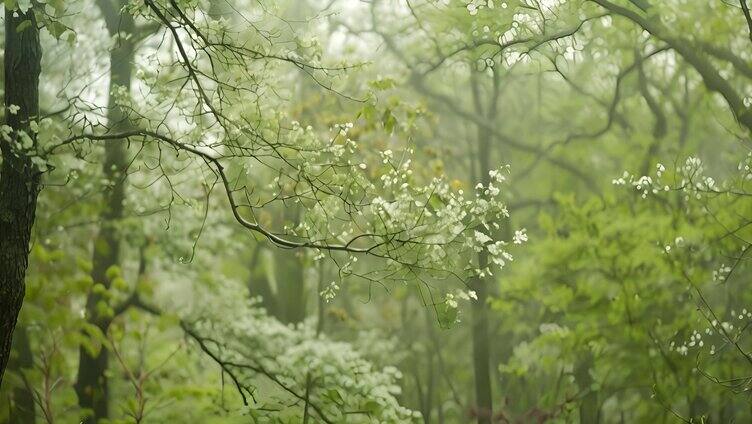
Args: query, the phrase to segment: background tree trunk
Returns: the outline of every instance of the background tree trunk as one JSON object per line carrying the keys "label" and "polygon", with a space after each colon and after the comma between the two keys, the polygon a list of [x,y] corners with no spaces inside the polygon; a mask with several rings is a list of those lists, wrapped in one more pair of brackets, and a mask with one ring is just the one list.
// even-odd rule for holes
{"label": "background tree trunk", "polygon": [[[474,371],[477,419],[479,424],[490,424],[493,420],[493,393],[491,379],[491,354],[488,309],[488,301],[491,287],[495,284],[495,279],[491,277],[478,277],[473,278],[470,283],[478,298],[472,305],[473,367]],[[493,136],[487,127],[478,125],[476,129],[477,133],[477,176],[485,187],[490,183],[491,157],[491,145]],[[471,77],[471,85],[476,113],[486,117],[490,123],[496,119],[497,99],[499,92],[498,77],[495,73],[493,89],[486,107],[482,107],[482,97],[480,93],[480,82],[475,73]],[[478,269],[485,269],[489,266],[488,254],[485,249],[477,254]]]}
{"label": "background tree trunk", "polygon": [[600,420],[600,409],[598,392],[591,388],[593,381],[590,371],[594,364],[594,358],[592,352],[588,350],[575,365],[575,378],[581,390],[585,393],[579,407],[580,417],[580,422],[597,424]]}
{"label": "background tree trunk", "polygon": [[275,253],[277,292],[277,298],[275,303],[277,306],[277,318],[284,323],[291,324],[302,322],[306,316],[306,293],[304,273],[304,264],[297,251],[277,250]]}
{"label": "background tree trunk", "polygon": [[275,295],[270,282],[268,268],[269,267],[267,258],[265,257],[268,252],[258,244],[253,253],[249,266],[249,276],[247,286],[250,297],[261,297],[261,305],[270,316],[276,316],[277,312]]}
{"label": "background tree trunk", "polygon": [[[11,408],[9,416],[9,424],[32,424],[36,422],[34,397],[33,392],[29,386],[25,385],[17,387],[13,390],[12,397]],[[24,325],[20,325],[15,328],[13,343],[13,347],[14,355],[10,358],[7,369],[21,374],[24,369],[29,369],[33,367],[33,355],[28,333]]]}
{"label": "background tree trunk", "polygon": [[[126,142],[122,140],[107,140],[105,144],[105,157],[103,163],[103,177],[109,184],[104,190],[104,208],[101,213],[101,226],[98,234],[94,241],[91,278],[95,284],[101,284],[109,288],[111,282],[107,276],[108,269],[119,264],[120,256],[120,235],[117,229],[123,217],[123,207],[127,174],[127,161]],[[91,410],[92,414],[83,423],[94,423],[109,416],[109,388],[106,373],[108,366],[108,352],[104,347],[94,356],[82,346],[79,350],[79,365],[77,381],[75,387],[79,401],[79,407]],[[134,24],[131,16],[126,13],[119,17],[117,30],[120,35],[117,39],[110,53],[110,92],[108,102],[108,124],[110,132],[121,132],[131,128],[126,114],[116,105],[116,99],[113,93],[115,88],[119,86],[130,89],[132,64],[134,53],[132,38],[124,39],[129,35],[133,36]],[[87,297],[86,312],[89,321],[99,327],[103,334],[107,333],[111,321],[111,317],[101,315],[97,306],[104,298],[92,290]]]}
{"label": "background tree trunk", "polygon": [[[479,424],[491,424],[493,412],[490,374],[490,357],[488,319],[488,282],[476,277],[472,280],[471,285],[478,298],[472,305],[472,331],[473,365],[475,384],[476,406],[476,413]],[[487,267],[487,256],[481,252],[478,256],[478,264],[481,269]]]}
{"label": "background tree trunk", "polygon": [[[15,147],[20,131],[25,131],[35,145],[36,135],[30,129],[30,122],[38,120],[39,76],[41,69],[41,48],[37,24],[33,10],[25,12],[13,11],[5,8],[5,53],[4,57],[5,121],[12,129],[11,142],[0,138],[0,150],[2,154],[2,166],[0,170],[0,235],[0,384],[9,359],[14,328],[22,305],[25,291],[25,275],[28,264],[29,244],[34,219],[41,174],[34,166],[29,156]],[[18,27],[23,23],[24,27],[19,32]],[[15,113],[9,112],[11,104]]]}

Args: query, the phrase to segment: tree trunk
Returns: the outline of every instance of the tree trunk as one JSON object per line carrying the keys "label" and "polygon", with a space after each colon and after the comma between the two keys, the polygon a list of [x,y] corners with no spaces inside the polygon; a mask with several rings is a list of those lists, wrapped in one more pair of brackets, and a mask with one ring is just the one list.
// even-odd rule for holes
{"label": "tree trunk", "polygon": [[[39,190],[41,173],[35,168],[30,156],[17,148],[20,132],[24,132],[36,145],[36,137],[29,124],[38,120],[39,98],[38,86],[42,55],[37,24],[33,9],[26,12],[14,11],[5,8],[5,53],[4,58],[5,122],[13,130],[9,140],[0,136],[0,151],[2,155],[2,166],[0,170],[0,235],[0,383],[10,355],[13,332],[23,301],[25,290],[24,280],[28,264],[29,245]],[[17,30],[23,22],[23,28]]]}
{"label": "tree trunk", "polygon": [[302,322],[306,316],[306,302],[305,289],[304,266],[303,262],[299,255],[299,251],[279,250],[275,251],[277,294],[276,304],[278,312],[277,316],[283,323],[290,324]]}
{"label": "tree trunk", "polygon": [[[474,277],[470,283],[477,296],[477,301],[472,303],[472,329],[473,363],[475,386],[477,420],[479,424],[491,424],[493,417],[493,410],[490,359],[488,305],[490,280],[480,277]],[[478,269],[485,269],[488,265],[488,256],[485,250],[477,254]],[[486,160],[481,159],[481,170],[485,176],[480,177],[488,185],[488,172],[483,164]]]}
{"label": "tree trunk", "polygon": [[581,400],[579,408],[580,416],[580,422],[597,424],[600,419],[600,410],[598,392],[592,389],[593,380],[590,371],[594,364],[594,360],[592,352],[588,349],[586,353],[582,356],[575,366],[575,379],[582,392],[583,390],[585,394]]}
{"label": "tree trunk", "polygon": [[[274,253],[276,286],[276,317],[285,324],[295,324],[303,321],[306,316],[306,307],[305,266],[301,251],[295,250],[275,249]],[[299,205],[284,208],[284,219],[294,224],[300,217],[300,210]]]}
{"label": "tree trunk", "polygon": [[[35,411],[34,394],[28,386],[24,385],[14,389],[12,395],[12,405],[9,416],[9,424],[32,424],[36,422]],[[33,357],[28,333],[23,325],[20,325],[16,328],[13,340],[13,347],[14,355],[10,358],[7,369],[21,374],[24,369],[29,369],[33,367]]]}
{"label": "tree trunk", "polygon": [[[477,420],[479,424],[491,424],[493,412],[490,374],[490,357],[488,319],[488,295],[487,282],[480,278],[474,278],[471,283],[471,287],[475,291],[478,298],[472,305],[472,331],[473,363],[475,386]],[[487,265],[487,256],[482,253],[478,255],[479,268],[484,269]]]}
{"label": "tree trunk", "polygon": [[[493,410],[490,359],[488,306],[489,288],[493,280],[486,277],[474,277],[470,283],[478,298],[472,305],[473,367],[474,371],[477,420],[479,424],[490,424],[493,419]],[[481,182],[487,187],[490,183],[489,172],[491,168],[490,156],[492,135],[488,128],[483,126],[477,126],[477,144],[478,176]],[[496,97],[498,93],[498,85],[495,80],[494,89],[487,110],[484,112],[481,102],[480,88],[475,73],[470,80],[476,112],[484,115],[491,120],[495,119],[496,109]],[[478,269],[486,269],[489,265],[487,251],[483,250],[477,254]]]}
{"label": "tree trunk", "polygon": [[270,316],[276,316],[277,312],[275,295],[270,283],[265,249],[259,245],[255,249],[249,265],[249,276],[247,286],[250,297],[261,297],[261,305]]}
{"label": "tree trunk", "polygon": [[[107,140],[104,145],[105,153],[102,170],[104,178],[108,183],[103,192],[104,207],[101,213],[102,223],[97,236],[94,240],[91,277],[95,284],[102,284],[109,289],[110,282],[107,276],[108,269],[119,264],[120,254],[120,235],[117,229],[123,217],[123,208],[127,170],[127,159],[126,144],[124,140]],[[108,352],[104,347],[94,356],[82,346],[79,349],[79,365],[77,381],[75,387],[80,407],[92,412],[83,423],[94,423],[109,416],[109,388],[106,373],[108,366]],[[131,69],[134,52],[134,47],[130,38],[126,40],[126,36],[133,35],[134,26],[131,15],[123,14],[119,19],[119,30],[122,35],[118,37],[110,53],[110,93],[108,101],[108,124],[110,132],[121,132],[131,128],[127,116],[116,104],[114,88],[120,86],[130,90],[131,80]],[[97,305],[104,300],[101,294],[90,291],[86,305],[86,315],[89,322],[97,326],[106,334],[112,318],[102,314]]]}

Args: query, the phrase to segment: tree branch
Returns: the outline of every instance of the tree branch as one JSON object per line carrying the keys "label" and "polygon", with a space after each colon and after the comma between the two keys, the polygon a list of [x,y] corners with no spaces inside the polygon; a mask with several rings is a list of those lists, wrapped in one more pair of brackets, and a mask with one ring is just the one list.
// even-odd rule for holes
{"label": "tree branch", "polygon": [[655,37],[665,42],[681,56],[699,73],[708,89],[719,93],[726,101],[738,123],[752,132],[752,114],[747,106],[745,106],[742,98],[725,78],[721,76],[719,72],[708,59],[699,53],[696,45],[689,40],[669,34],[658,20],[645,17],[632,10],[615,4],[607,0],[591,0],[606,9],[633,22]]}

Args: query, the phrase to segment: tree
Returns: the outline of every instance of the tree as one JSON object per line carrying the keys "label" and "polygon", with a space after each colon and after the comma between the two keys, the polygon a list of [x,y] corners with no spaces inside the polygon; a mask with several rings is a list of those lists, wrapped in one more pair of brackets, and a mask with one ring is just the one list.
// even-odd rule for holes
{"label": "tree", "polygon": [[[131,10],[136,16],[163,27],[177,49],[173,61],[159,64],[166,72],[177,76],[164,82],[161,75],[150,81],[154,97],[173,100],[167,108],[160,106],[151,111],[142,110],[121,86],[115,92],[120,111],[127,110],[135,129],[121,129],[115,123],[105,128],[88,120],[74,103],[71,117],[81,116],[84,131],[70,127],[70,136],[43,147],[40,157],[50,160],[63,149],[78,151],[84,142],[139,142],[144,148],[157,152],[167,150],[203,162],[210,172],[205,183],[210,189],[218,185],[225,193],[232,215],[239,224],[280,247],[309,249],[344,256],[341,274],[376,281],[384,278],[395,279],[427,273],[436,278],[453,278],[462,281],[465,277],[455,271],[453,258],[460,257],[468,246],[490,250],[495,257],[503,254],[501,242],[475,239],[471,230],[479,223],[506,213],[502,203],[481,191],[475,199],[466,200],[450,189],[447,181],[435,180],[424,186],[405,183],[411,180],[409,162],[386,161],[379,172],[380,187],[369,181],[365,162],[356,161],[357,144],[345,137],[352,124],[339,125],[331,140],[320,140],[312,131],[293,124],[290,128],[263,109],[229,113],[233,104],[240,104],[240,97],[253,92],[250,88],[229,86],[221,81],[225,78],[254,81],[249,71],[250,61],[290,63],[311,74],[335,70],[324,65],[308,63],[272,50],[267,53],[228,40],[222,22],[195,19],[200,10],[193,5],[171,1],[166,4],[148,1],[141,7]],[[266,204],[281,201],[295,201],[307,206],[309,212],[298,227],[279,231],[268,228],[257,220],[255,212]],[[250,160],[278,171],[278,176],[271,182],[281,190],[266,198],[251,198],[256,182],[244,175],[235,175],[236,166],[249,166]],[[108,229],[100,234],[109,240],[96,247],[104,257],[95,263],[94,277],[101,278],[101,268],[115,259],[116,243]],[[385,265],[379,272],[358,273],[354,255],[366,255],[383,261]],[[119,217],[117,205],[122,202],[122,193],[113,190],[106,218],[110,221]],[[122,163],[122,151],[111,148],[105,161],[110,170]],[[172,113],[188,122],[188,128],[181,129],[167,123],[161,113]],[[123,122],[121,112],[113,110],[112,123]],[[87,378],[82,378],[80,394],[89,386]],[[190,51],[201,52],[195,59],[188,56]],[[385,197],[368,195],[377,189]],[[246,196],[248,203],[238,200],[240,195]],[[105,414],[103,405],[96,414]],[[114,169],[120,176],[125,170]],[[187,41],[181,34],[191,35]]]}
{"label": "tree", "polygon": [[28,263],[29,242],[35,214],[37,196],[40,189],[41,171],[39,167],[38,157],[34,157],[37,125],[39,117],[39,76],[41,69],[41,49],[36,17],[33,10],[17,11],[5,8],[5,30],[6,36],[4,62],[5,78],[5,123],[0,147],[3,157],[0,175],[0,232],[5,235],[0,242],[0,288],[2,296],[0,302],[0,383],[8,362],[11,350],[12,336],[23,301],[25,286],[24,280]]}

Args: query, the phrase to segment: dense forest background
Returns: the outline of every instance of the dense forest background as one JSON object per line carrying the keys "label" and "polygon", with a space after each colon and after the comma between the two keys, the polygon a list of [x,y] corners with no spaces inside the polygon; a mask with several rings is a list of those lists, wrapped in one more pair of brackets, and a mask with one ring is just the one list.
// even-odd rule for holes
{"label": "dense forest background", "polygon": [[0,422],[19,423],[405,423],[752,423],[752,291],[746,290],[752,241],[752,16],[745,0],[5,0],[3,125],[0,130]]}

